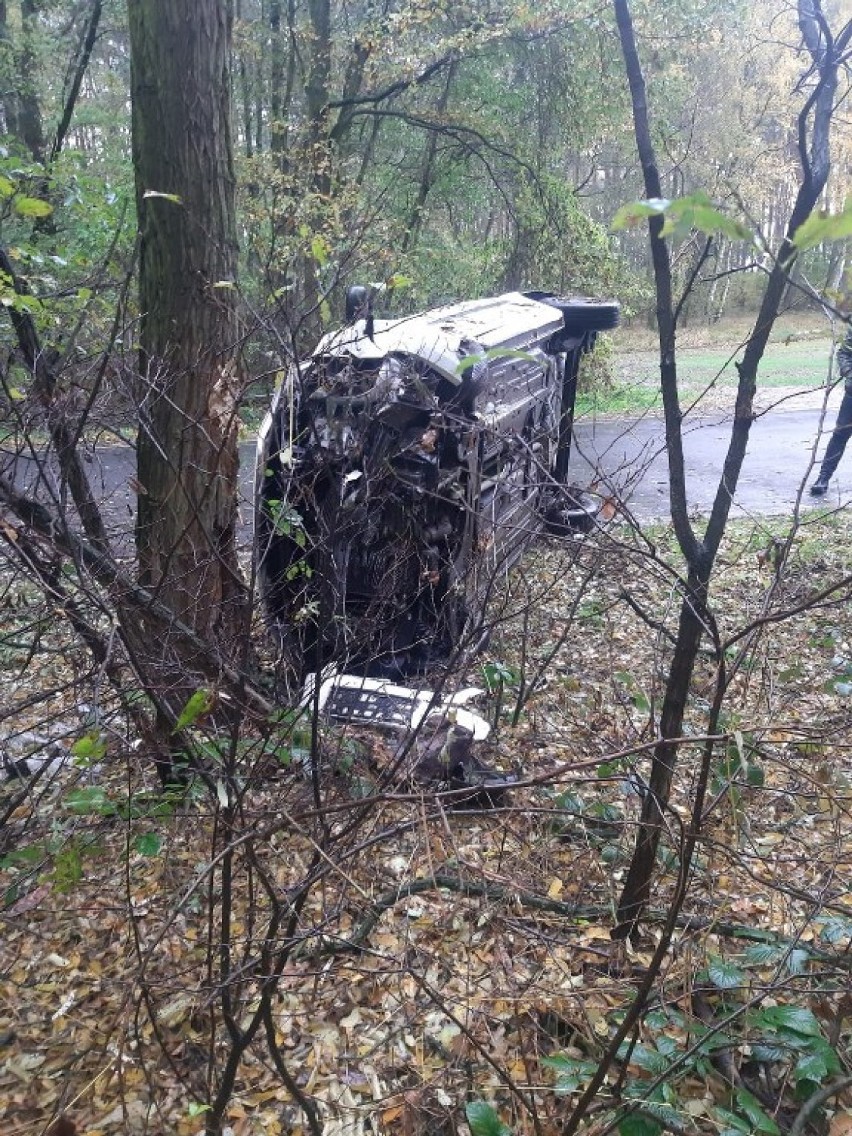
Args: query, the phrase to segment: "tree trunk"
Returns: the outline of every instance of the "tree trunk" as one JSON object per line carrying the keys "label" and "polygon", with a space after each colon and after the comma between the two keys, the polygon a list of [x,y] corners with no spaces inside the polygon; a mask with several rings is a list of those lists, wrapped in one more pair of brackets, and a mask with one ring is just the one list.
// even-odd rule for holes
{"label": "tree trunk", "polygon": [[[129,0],[132,78],[133,153],[140,232],[140,343],[137,543],[141,584],[155,592],[180,621],[215,641],[232,656],[242,630],[246,596],[235,552],[238,450],[237,407],[240,390],[240,334],[234,285],[237,253],[235,235],[234,176],[229,115],[230,88],[228,66],[233,14],[228,0]],[[179,648],[169,657],[186,665]]]}
{"label": "tree trunk", "polygon": [[21,48],[18,59],[18,128],[20,137],[35,160],[42,163],[45,156],[45,142],[41,112],[35,82],[38,69],[35,43],[37,22],[39,15],[39,0],[21,0]]}
{"label": "tree trunk", "polygon": [[[655,278],[661,363],[661,384],[666,424],[672,521],[678,541],[689,568],[686,592],[682,600],[678,638],[669,671],[660,722],[660,738],[653,753],[651,775],[634,852],[619,902],[613,938],[622,938],[634,932],[648,902],[664,812],[668,804],[680,737],[695,660],[700,645],[711,572],[725,529],[745,455],[754,413],[753,406],[758,370],[796,256],[792,236],[817,205],[829,173],[829,140],[839,66],[852,36],[852,25],[848,24],[832,42],[817,0],[798,0],[800,28],[814,64],[815,86],[799,117],[798,145],[803,177],[786,229],[786,234],[769,275],[758,317],[737,368],[739,374],[735,414],[723,470],[702,540],[696,537],[688,517],[675,348],[676,307],[673,303],[670,261],[659,214],[648,221]],[[638,55],[628,0],[613,0],[630,85],[637,147],[649,199],[663,197],[650,130],[644,80]]]}
{"label": "tree trunk", "polygon": [[36,162],[43,162],[45,155],[45,142],[41,112],[35,84],[38,68],[35,45],[40,0],[22,0],[20,7],[20,26],[17,38],[13,37],[6,0],[0,0],[0,106],[2,110],[0,125],[5,133],[15,137],[23,144]]}
{"label": "tree trunk", "polygon": [[430,131],[426,143],[417,195],[402,241],[401,250],[404,254],[416,247],[422,226],[427,199],[435,177],[434,168],[439,135],[438,125],[446,112],[451,88],[456,72],[456,62],[451,62],[447,69],[444,86],[439,96],[435,110],[435,128]]}
{"label": "tree trunk", "polygon": [[73,71],[70,86],[51,147],[50,154],[51,163],[61,150],[67,135],[97,35],[102,13],[102,0],[94,0],[85,29],[82,35],[73,65]]}

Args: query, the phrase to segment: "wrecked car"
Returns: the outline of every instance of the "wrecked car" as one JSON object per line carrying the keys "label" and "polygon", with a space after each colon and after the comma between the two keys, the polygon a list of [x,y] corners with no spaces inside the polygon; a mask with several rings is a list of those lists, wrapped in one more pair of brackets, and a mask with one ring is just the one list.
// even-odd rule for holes
{"label": "wrecked car", "polygon": [[318,672],[329,662],[346,671],[391,678],[421,672],[451,656],[478,622],[493,579],[511,566],[545,525],[562,532],[575,523],[593,523],[594,505],[566,482],[577,376],[581,356],[593,347],[597,333],[618,325],[618,303],[537,292],[517,292],[448,305],[402,318],[380,319],[373,314],[369,289],[349,289],[346,327],[323,338],[308,361],[291,371],[277,393],[258,438],[257,568],[264,605],[288,657],[306,673]]}

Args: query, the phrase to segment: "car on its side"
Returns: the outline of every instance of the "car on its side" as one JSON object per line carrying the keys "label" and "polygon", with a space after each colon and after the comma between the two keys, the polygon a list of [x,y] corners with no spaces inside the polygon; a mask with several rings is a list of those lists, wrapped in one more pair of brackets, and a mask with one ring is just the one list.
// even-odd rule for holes
{"label": "car on its side", "polygon": [[305,675],[332,663],[339,669],[391,678],[419,672],[450,657],[480,613],[496,573],[508,569],[545,525],[562,532],[573,523],[593,523],[594,505],[566,482],[577,375],[580,357],[593,347],[597,334],[618,325],[617,302],[534,292],[516,292],[438,307],[420,314],[392,319],[374,318],[368,289],[352,288],[347,296],[347,326],[323,338],[308,361],[293,370],[276,394],[258,439],[257,567],[265,607],[289,657]]}

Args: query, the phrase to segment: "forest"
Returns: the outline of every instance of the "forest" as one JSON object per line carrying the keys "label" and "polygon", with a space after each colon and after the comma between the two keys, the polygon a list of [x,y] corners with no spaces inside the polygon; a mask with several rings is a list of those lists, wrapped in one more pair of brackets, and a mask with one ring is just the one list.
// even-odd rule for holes
{"label": "forest", "polygon": [[[852,22],[842,0],[540,0],[0,0],[0,1106],[5,1136],[557,1136],[848,1136],[852,1131],[852,480],[841,465],[822,496],[809,494],[844,389],[843,348],[852,317]],[[778,453],[775,477],[788,495],[753,504],[749,455],[807,406],[808,449]],[[697,465],[693,435],[713,414],[716,465]],[[628,440],[641,428],[656,440],[627,460]],[[641,501],[664,462],[656,510]],[[614,441],[590,450],[599,421]]]}

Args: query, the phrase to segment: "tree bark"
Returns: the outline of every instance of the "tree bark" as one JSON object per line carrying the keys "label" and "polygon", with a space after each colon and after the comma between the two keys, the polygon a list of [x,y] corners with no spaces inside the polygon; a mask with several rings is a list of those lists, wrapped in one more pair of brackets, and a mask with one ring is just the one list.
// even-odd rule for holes
{"label": "tree bark", "polygon": [[237,409],[240,390],[240,331],[236,302],[235,186],[229,112],[230,86],[228,68],[232,23],[230,0],[128,0],[131,52],[133,154],[140,233],[140,341],[137,544],[141,585],[154,591],[181,622],[219,643],[232,656],[243,628],[246,593],[238,566],[235,547],[238,454]]}

